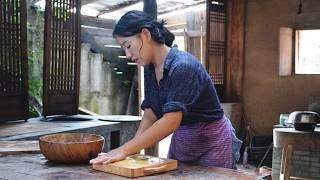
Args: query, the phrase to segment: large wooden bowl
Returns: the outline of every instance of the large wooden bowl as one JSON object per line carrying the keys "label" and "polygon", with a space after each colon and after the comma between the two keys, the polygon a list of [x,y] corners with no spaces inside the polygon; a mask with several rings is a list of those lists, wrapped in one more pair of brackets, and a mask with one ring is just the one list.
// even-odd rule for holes
{"label": "large wooden bowl", "polygon": [[95,158],[102,150],[104,143],[104,137],[99,135],[83,133],[63,133],[59,134],[55,134],[43,136],[39,138],[39,144],[41,153],[50,161],[61,163],[87,163],[91,159]]}

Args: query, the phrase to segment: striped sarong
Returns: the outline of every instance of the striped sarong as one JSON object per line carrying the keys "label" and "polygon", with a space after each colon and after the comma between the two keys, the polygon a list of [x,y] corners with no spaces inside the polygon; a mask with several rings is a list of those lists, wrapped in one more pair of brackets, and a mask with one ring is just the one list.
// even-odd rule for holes
{"label": "striped sarong", "polygon": [[179,160],[181,162],[194,164],[204,166],[209,166],[229,168],[235,168],[235,162],[233,158],[233,151],[232,147],[233,139],[232,130],[233,128],[228,118],[225,117],[220,120],[215,121],[211,122],[201,122],[189,125],[180,126],[174,133],[171,140],[170,148],[168,154],[168,158]]}

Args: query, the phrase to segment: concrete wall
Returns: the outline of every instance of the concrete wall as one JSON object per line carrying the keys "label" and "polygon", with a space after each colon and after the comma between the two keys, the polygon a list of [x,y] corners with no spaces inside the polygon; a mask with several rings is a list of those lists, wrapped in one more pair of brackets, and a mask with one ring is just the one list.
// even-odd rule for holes
{"label": "concrete wall", "polygon": [[[94,53],[90,51],[90,45],[82,42],[81,56],[80,79],[80,101],[79,105],[80,107],[101,115],[109,115],[118,114],[122,115],[126,114],[133,115],[137,115],[137,107],[128,107],[131,106],[136,106],[137,97],[135,96],[129,100],[129,96],[131,89],[131,82],[127,82],[123,75],[116,74],[114,69],[114,65],[102,60],[104,59],[102,54]],[[128,108],[132,109],[128,113]]]}
{"label": "concrete wall", "polygon": [[279,27],[295,27],[320,25],[320,13],[319,9],[320,5],[320,0],[303,0],[303,11],[301,16],[297,15],[299,0],[246,0],[245,38],[245,63],[243,85],[243,103],[246,119],[255,133],[262,135],[271,135],[272,131],[273,125],[278,124],[280,113],[288,113],[297,110],[307,110],[308,104],[308,100],[310,96],[320,96],[320,75],[304,75],[278,76],[278,51]]}

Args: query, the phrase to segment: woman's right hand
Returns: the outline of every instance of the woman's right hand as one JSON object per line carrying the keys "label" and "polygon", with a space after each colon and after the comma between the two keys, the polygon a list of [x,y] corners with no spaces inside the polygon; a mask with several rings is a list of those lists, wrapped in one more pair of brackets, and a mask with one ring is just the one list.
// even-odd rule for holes
{"label": "woman's right hand", "polygon": [[112,150],[107,153],[102,153],[98,154],[98,156],[94,159],[90,160],[90,164],[107,164],[118,161],[125,159],[128,155],[123,151],[121,147],[118,148],[113,150]]}

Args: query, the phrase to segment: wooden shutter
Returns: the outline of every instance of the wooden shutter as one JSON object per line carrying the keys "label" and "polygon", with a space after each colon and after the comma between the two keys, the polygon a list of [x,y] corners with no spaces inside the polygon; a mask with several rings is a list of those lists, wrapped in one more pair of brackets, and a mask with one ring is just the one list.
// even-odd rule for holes
{"label": "wooden shutter", "polygon": [[215,85],[218,94],[220,99],[223,100],[225,95],[225,74],[226,60],[225,59],[226,51],[226,4],[225,0],[208,0],[207,3],[207,30],[206,37],[207,35],[206,48],[206,66],[211,77]]}
{"label": "wooden shutter", "polygon": [[78,113],[79,97],[79,82],[80,60],[80,0],[47,0],[46,3],[45,26],[45,45],[44,68],[44,79],[43,112],[43,116],[58,114],[64,114],[69,115]]}
{"label": "wooden shutter", "polygon": [[26,120],[28,117],[28,90],[27,47],[26,36],[27,38],[26,23],[26,0],[1,0],[0,3],[0,122],[14,120],[19,120],[21,119]]}

